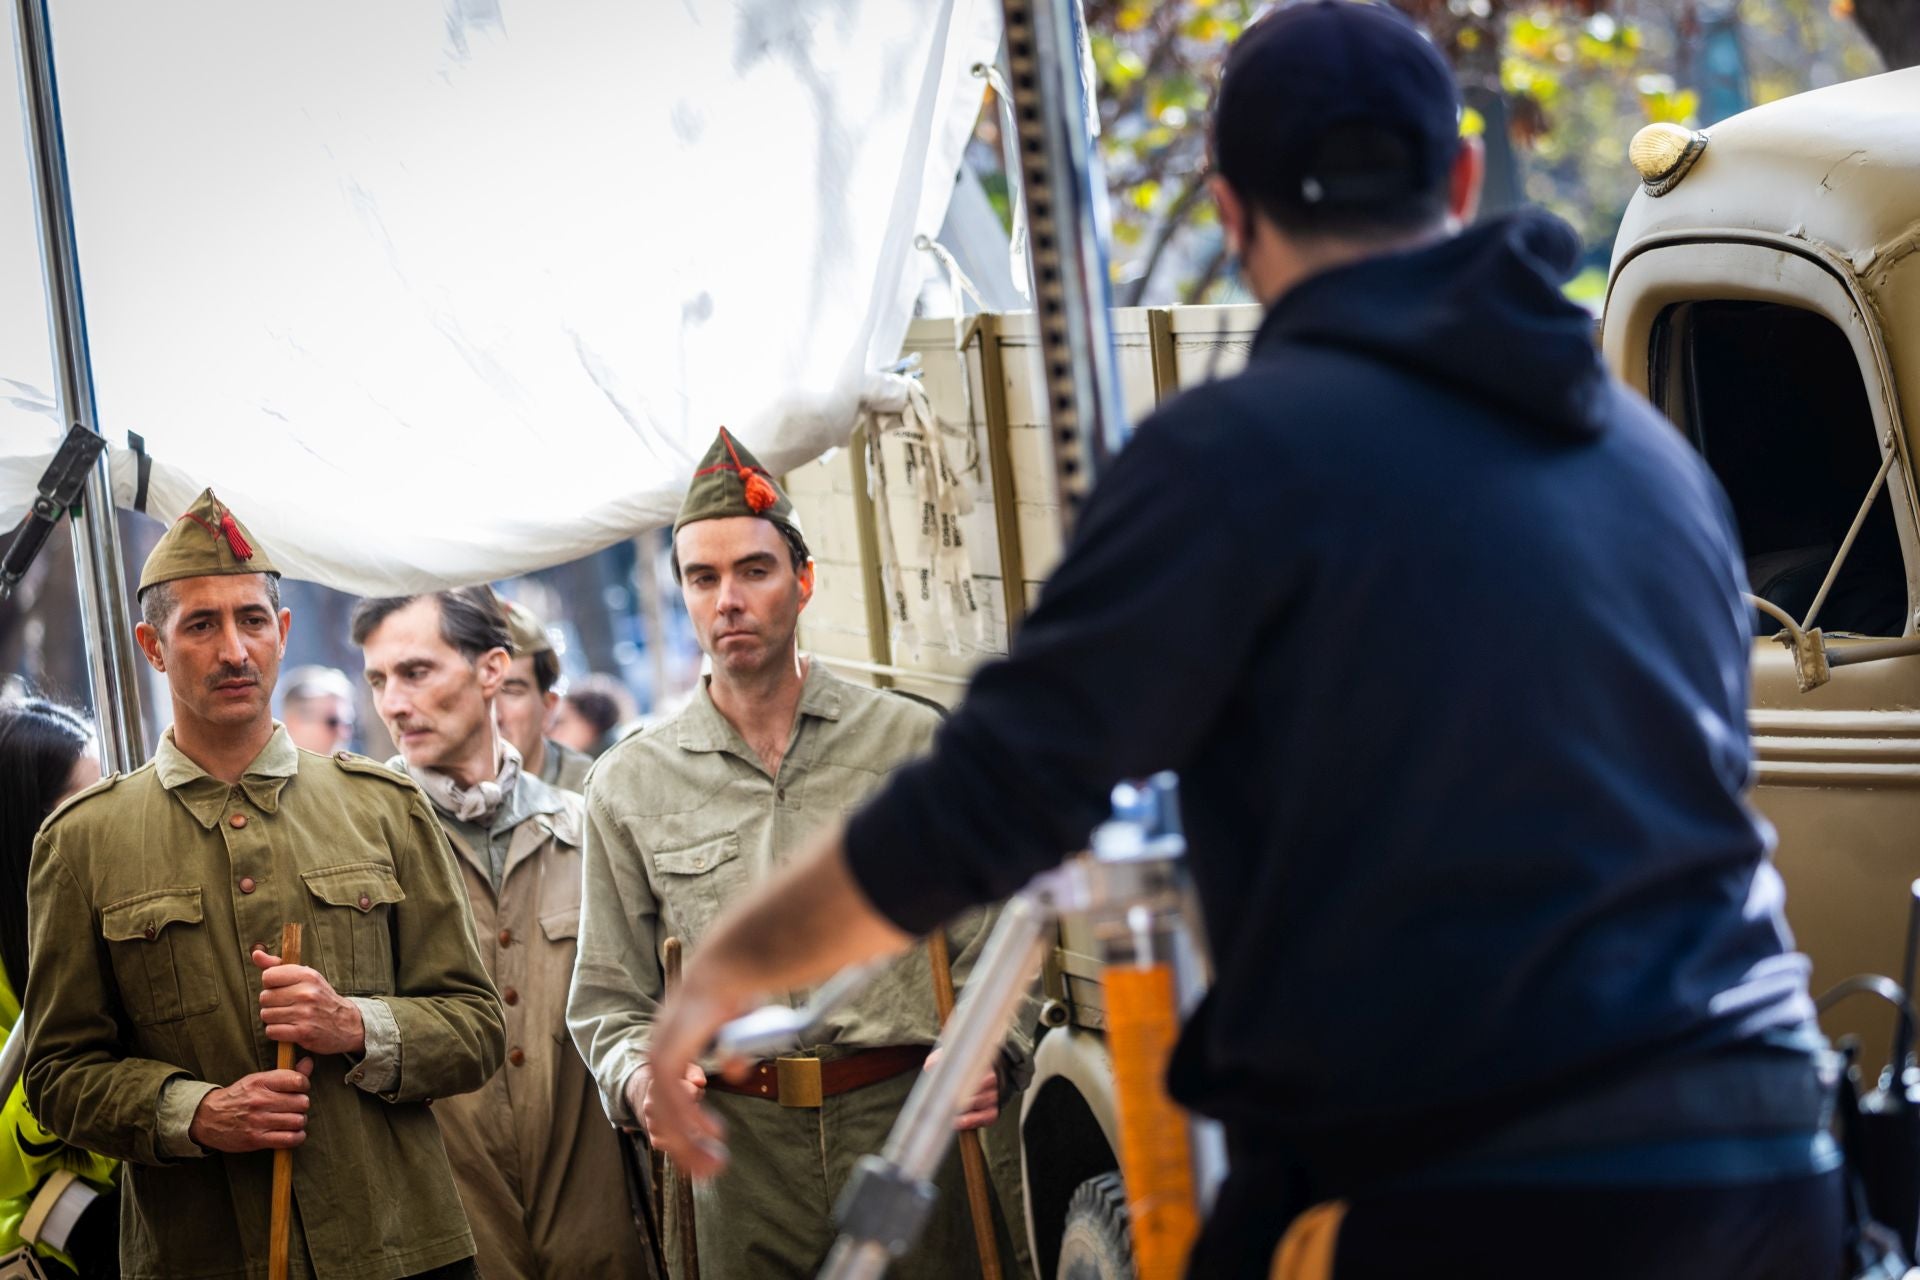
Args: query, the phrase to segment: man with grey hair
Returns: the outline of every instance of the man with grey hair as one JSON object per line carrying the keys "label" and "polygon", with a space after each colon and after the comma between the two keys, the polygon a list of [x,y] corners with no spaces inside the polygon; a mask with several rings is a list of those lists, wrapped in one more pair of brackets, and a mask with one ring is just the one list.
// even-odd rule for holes
{"label": "man with grey hair", "polygon": [[296,746],[315,753],[328,755],[350,748],[356,726],[354,690],[346,675],[337,669],[321,665],[305,665],[288,672],[283,683],[281,718]]}

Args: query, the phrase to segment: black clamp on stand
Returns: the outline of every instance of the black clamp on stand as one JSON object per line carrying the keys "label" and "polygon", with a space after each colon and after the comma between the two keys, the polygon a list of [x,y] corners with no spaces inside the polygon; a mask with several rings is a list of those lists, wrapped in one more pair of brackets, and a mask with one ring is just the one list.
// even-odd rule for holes
{"label": "black clamp on stand", "polygon": [[[1176,783],[1165,773],[1142,785],[1116,788],[1114,818],[1095,834],[1094,851],[1039,876],[1005,903],[939,1042],[941,1056],[915,1083],[881,1153],[861,1159],[835,1207],[840,1234],[820,1273],[821,1280],[876,1280],[913,1245],[936,1199],[932,1179],[953,1140],[953,1118],[987,1070],[1051,942],[1053,928],[1063,915],[1077,915],[1128,947],[1151,952],[1161,945],[1158,934],[1177,927],[1184,904],[1184,840],[1177,828]],[[803,1010],[777,1004],[748,1014],[721,1028],[714,1045],[720,1057],[757,1058],[804,1040],[882,967],[877,963],[843,971],[821,987]]]}
{"label": "black clamp on stand", "polygon": [[64,513],[78,505],[89,474],[105,448],[105,438],[76,423],[71,428],[38,484],[38,493],[29,513],[13,537],[0,561],[0,599],[10,595],[30,568]]}
{"label": "black clamp on stand", "polygon": [[937,1201],[937,1190],[930,1181],[912,1178],[886,1158],[870,1154],[860,1158],[835,1208],[835,1219],[842,1237],[870,1242],[883,1250],[888,1258],[900,1258],[912,1247]]}

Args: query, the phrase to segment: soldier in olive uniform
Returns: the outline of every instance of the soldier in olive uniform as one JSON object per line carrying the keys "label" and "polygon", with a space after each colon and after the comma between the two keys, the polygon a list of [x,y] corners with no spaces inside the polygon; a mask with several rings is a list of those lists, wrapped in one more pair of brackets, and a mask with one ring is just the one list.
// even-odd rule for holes
{"label": "soldier in olive uniform", "polygon": [[[940,718],[931,708],[893,693],[845,683],[796,649],[796,623],[813,590],[813,566],[789,502],[752,455],[723,431],[698,472],[675,525],[675,571],[712,673],[682,712],[611,747],[590,776],[582,926],[568,1020],[611,1116],[622,1125],[646,1126],[653,1086],[704,1092],[726,1118],[735,1161],[722,1177],[696,1186],[697,1242],[703,1280],[752,1280],[813,1275],[833,1240],[832,1206],[856,1159],[881,1147],[939,1031],[927,954],[919,946],[884,971],[802,1055],[758,1065],[742,1086],[692,1068],[681,1081],[653,1082],[647,1066],[648,1035],[662,990],[661,943],[676,935],[694,952],[713,917],[818,832],[858,807],[893,768],[927,750]],[[938,1180],[944,1194],[917,1247],[890,1272],[905,1277],[974,1277],[981,1274],[956,1158],[950,1157]],[[1006,1092],[1027,1069],[1029,1045],[1017,1032],[956,1125],[968,1129],[991,1123]],[[952,932],[956,976],[963,979],[986,935],[987,918],[976,915]]]}
{"label": "soldier in olive uniform", "polygon": [[547,736],[546,727],[560,696],[556,689],[560,674],[559,659],[542,623],[530,610],[514,601],[505,603],[512,642],[512,661],[494,705],[501,731],[520,754],[523,770],[550,786],[578,794],[584,791],[586,777],[594,759]]}
{"label": "soldier in olive uniform", "polygon": [[427,795],[460,860],[483,958],[506,1006],[508,1063],[478,1091],[437,1103],[436,1112],[478,1247],[476,1260],[483,1280],[648,1275],[652,1264],[630,1212],[618,1132],[607,1121],[590,1076],[568,1037],[564,1015],[580,912],[582,800],[523,771],[518,754],[494,724],[494,699],[511,670],[507,618],[490,589],[480,586],[427,595],[362,601],[351,623],[377,711],[401,753],[389,764],[409,774]]}
{"label": "soldier in olive uniform", "polygon": [[[504,1051],[502,1008],[474,944],[472,918],[453,858],[426,799],[412,783],[371,759],[300,752],[269,713],[291,615],[278,607],[278,570],[208,490],[160,541],[141,575],[140,647],[170,684],[174,721],[151,764],[83,792],[49,818],[36,843],[30,879],[30,976],[25,996],[26,1092],[36,1115],[65,1141],[126,1161],[121,1266],[129,1280],[264,1276],[267,1269],[272,1151],[293,1147],[293,1274],[377,1280],[416,1276],[471,1276],[474,1247],[429,1102],[477,1088],[499,1067]],[[303,926],[303,965],[284,964],[275,953],[284,922]],[[274,1069],[279,1043],[301,1046],[295,1070]]]}

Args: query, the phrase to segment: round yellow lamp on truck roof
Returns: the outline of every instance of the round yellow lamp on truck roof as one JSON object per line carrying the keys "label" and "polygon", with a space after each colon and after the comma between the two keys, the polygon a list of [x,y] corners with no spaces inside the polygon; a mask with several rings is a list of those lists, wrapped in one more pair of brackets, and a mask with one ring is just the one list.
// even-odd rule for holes
{"label": "round yellow lamp on truck roof", "polygon": [[1644,189],[1649,196],[1658,197],[1673,189],[1685,177],[1707,145],[1708,134],[1669,122],[1660,122],[1645,126],[1635,134],[1628,147],[1629,158],[1642,179]]}

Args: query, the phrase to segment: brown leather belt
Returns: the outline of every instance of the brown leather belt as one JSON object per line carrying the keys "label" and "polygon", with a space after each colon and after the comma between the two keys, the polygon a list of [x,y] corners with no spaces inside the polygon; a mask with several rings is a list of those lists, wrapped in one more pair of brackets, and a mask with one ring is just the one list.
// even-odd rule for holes
{"label": "brown leather belt", "polygon": [[721,1092],[769,1100],[788,1107],[819,1108],[825,1099],[875,1084],[920,1068],[931,1050],[926,1045],[884,1047],[860,1051],[841,1058],[788,1057],[756,1063],[743,1083],[736,1084],[715,1073],[709,1076],[707,1088]]}

